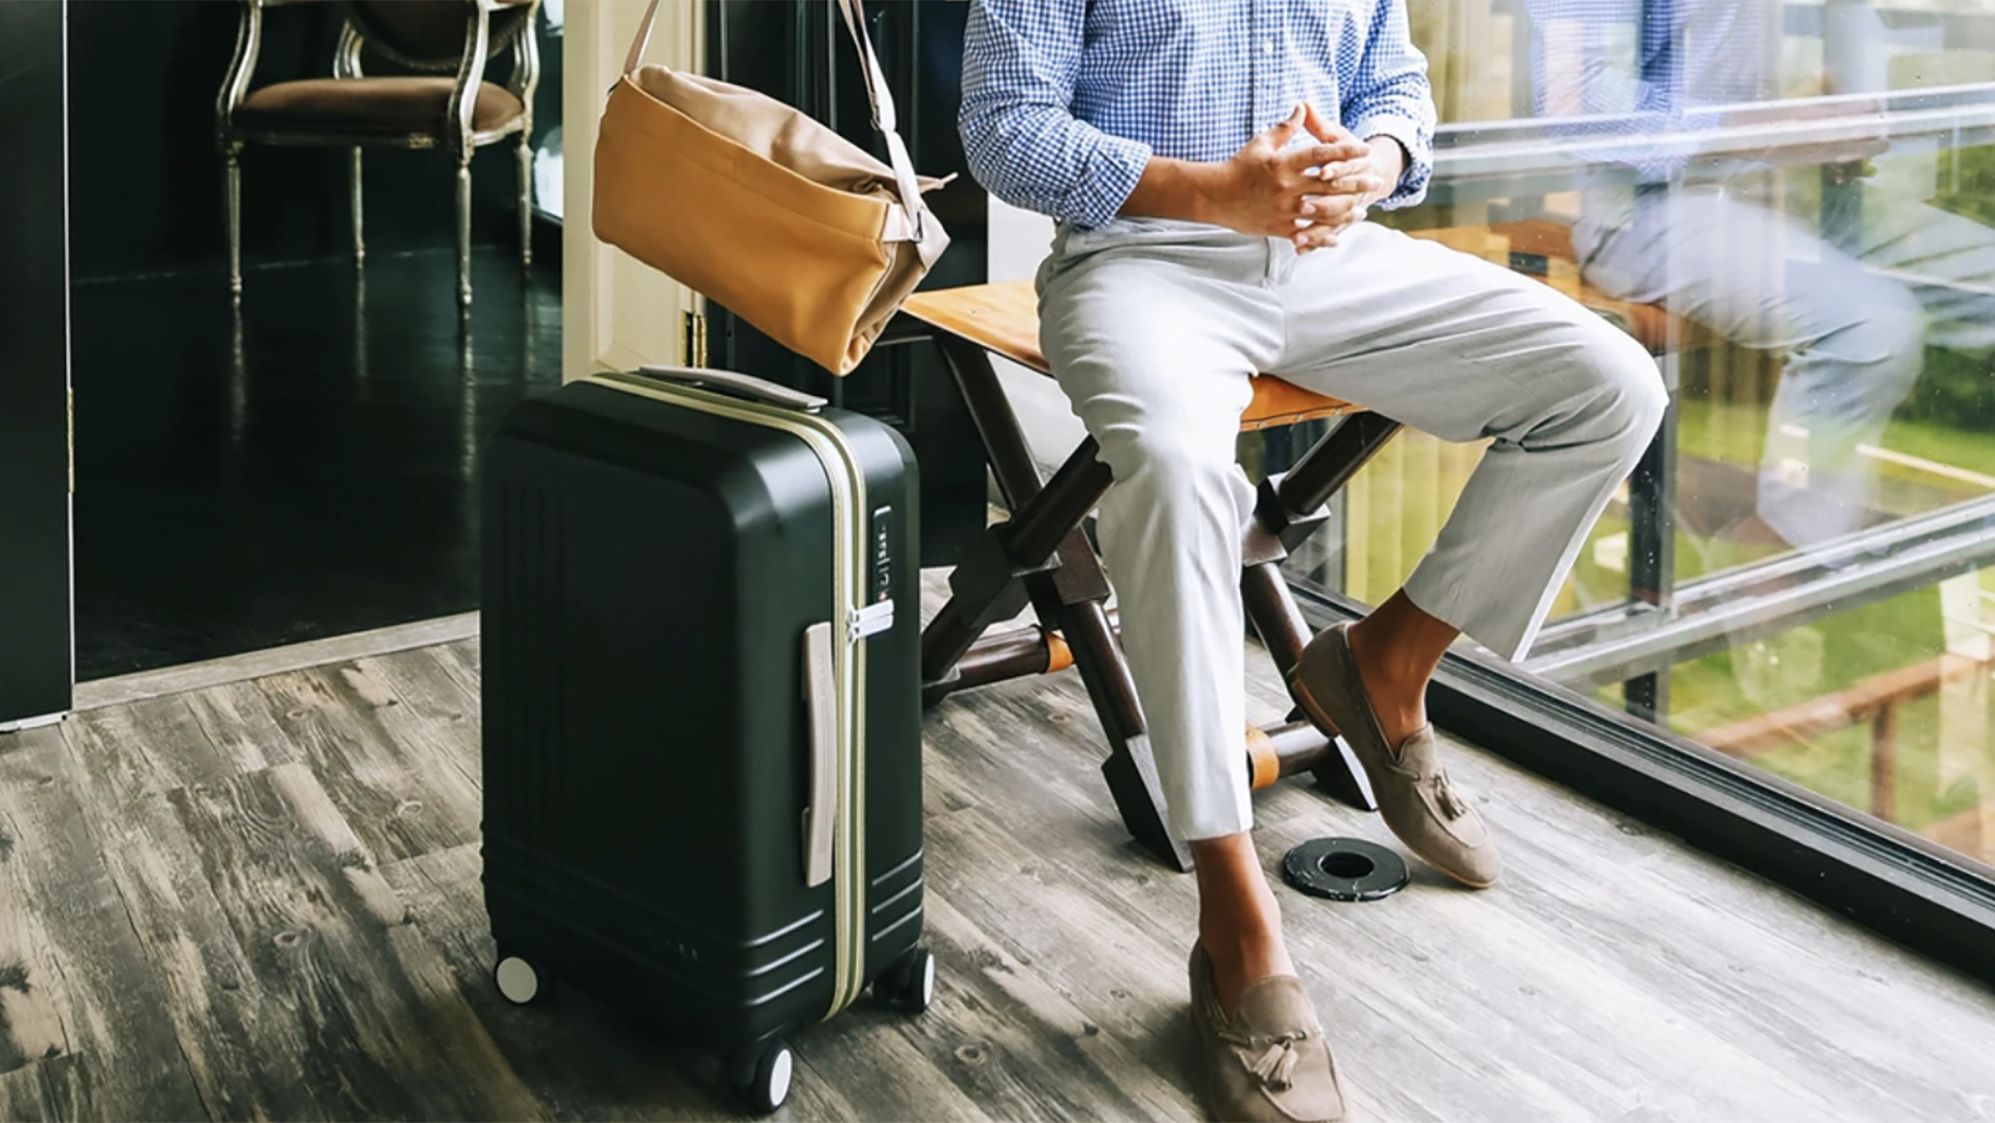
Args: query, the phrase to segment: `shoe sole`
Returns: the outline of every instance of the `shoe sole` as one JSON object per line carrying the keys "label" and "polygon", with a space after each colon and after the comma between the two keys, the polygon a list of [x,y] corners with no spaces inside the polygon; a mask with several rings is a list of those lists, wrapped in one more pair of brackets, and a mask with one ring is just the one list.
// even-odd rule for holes
{"label": "shoe sole", "polygon": [[[1341,733],[1346,725],[1331,718],[1305,684],[1303,672],[1304,664],[1300,659],[1291,672],[1288,684],[1291,695],[1310,720],[1321,730],[1335,729],[1365,769],[1375,790],[1382,784],[1369,755],[1352,738]],[[1415,854],[1432,868],[1466,887],[1479,890],[1493,887],[1500,879],[1478,881],[1462,875],[1436,862],[1415,850]],[[1403,837],[1400,841],[1412,848]],[[1368,699],[1364,704],[1369,708]]]}

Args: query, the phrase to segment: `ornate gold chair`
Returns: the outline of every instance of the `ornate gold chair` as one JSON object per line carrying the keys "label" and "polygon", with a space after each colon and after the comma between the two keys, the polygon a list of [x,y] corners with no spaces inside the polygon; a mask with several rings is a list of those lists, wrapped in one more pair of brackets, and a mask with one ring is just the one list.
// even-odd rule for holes
{"label": "ornate gold chair", "polygon": [[[235,54],[217,100],[217,141],[226,164],[226,210],[232,295],[241,301],[240,152],[248,144],[349,147],[353,248],[356,263],[363,261],[362,150],[369,146],[446,150],[455,160],[459,306],[470,305],[470,160],[478,148],[517,136],[519,227],[523,268],[531,265],[531,154],[532,102],[540,68],[533,24],[540,0],[342,0],[344,22],[333,58],[332,77],[282,81],[251,89],[266,8],[325,0],[244,0]],[[360,71],[363,45],[416,75],[368,78]],[[515,53],[511,76],[504,86],[483,79],[486,60],[510,46]]]}

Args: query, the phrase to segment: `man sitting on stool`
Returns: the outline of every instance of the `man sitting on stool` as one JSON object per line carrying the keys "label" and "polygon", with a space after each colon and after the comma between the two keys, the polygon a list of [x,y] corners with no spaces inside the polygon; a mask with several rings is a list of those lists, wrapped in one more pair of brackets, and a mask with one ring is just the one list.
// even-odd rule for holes
{"label": "man sitting on stool", "polygon": [[1190,970],[1209,1110],[1219,1119],[1346,1119],[1345,1097],[1317,1019],[1284,946],[1276,901],[1255,856],[1245,754],[1243,611],[1238,582],[1254,493],[1234,459],[1235,435],[1257,371],[1354,403],[1449,440],[1494,439],[1429,553],[1402,589],[1361,622],[1328,630],[1307,646],[1290,686],[1312,718],[1335,726],[1366,768],[1387,824],[1421,857],[1468,886],[1489,887],[1499,873],[1495,846],[1474,809],[1443,771],[1423,704],[1426,685],[1447,646],[1462,632],[1509,659],[1527,650],[1589,530],[1656,430],[1667,401],[1653,359],[1634,341],[1553,289],[1476,258],[1366,222],[1368,208],[1412,205],[1425,193],[1435,115],[1423,57],[1410,43],[1404,0],[1290,0],[1249,5],[1161,0],[973,0],[966,38],[961,130],[971,170],[993,195],[1060,220],[1052,252],[1038,276],[1042,349],[1115,479],[1099,507],[1099,545],[1120,599],[1124,648],[1150,733],[1171,828],[1191,844],[1202,906]]}

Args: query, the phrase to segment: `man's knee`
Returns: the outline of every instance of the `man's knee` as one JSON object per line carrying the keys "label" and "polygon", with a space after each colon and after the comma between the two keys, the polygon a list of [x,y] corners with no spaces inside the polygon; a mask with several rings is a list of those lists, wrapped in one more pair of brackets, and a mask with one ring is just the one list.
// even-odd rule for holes
{"label": "man's knee", "polygon": [[1657,430],[1670,401],[1657,362],[1647,349],[1633,338],[1603,321],[1587,351],[1587,363],[1600,397],[1599,411],[1606,435],[1621,445],[1629,461],[1639,456]]}
{"label": "man's knee", "polygon": [[1140,481],[1169,492],[1206,489],[1235,471],[1234,437],[1238,423],[1221,417],[1193,417],[1146,411],[1090,428],[1099,442],[1099,455],[1119,484]]}
{"label": "man's knee", "polygon": [[[1113,422],[1090,426],[1099,444],[1098,457],[1110,468],[1114,482],[1101,504],[1098,530],[1112,576],[1120,583],[1130,577],[1130,564],[1189,562],[1193,570],[1224,569],[1237,564],[1238,533],[1251,509],[1253,491],[1238,468],[1233,449],[1236,425],[1230,418],[1196,417],[1181,409],[1127,411]],[[1148,556],[1152,552],[1169,553],[1171,558]]]}
{"label": "man's knee", "polygon": [[1188,347],[1174,355],[1165,348],[1125,346],[1099,348],[1084,356],[1072,356],[1058,378],[1082,422],[1099,446],[1098,456],[1119,483],[1144,478],[1176,487],[1193,486],[1234,468],[1239,418],[1252,394],[1248,379],[1187,361]]}

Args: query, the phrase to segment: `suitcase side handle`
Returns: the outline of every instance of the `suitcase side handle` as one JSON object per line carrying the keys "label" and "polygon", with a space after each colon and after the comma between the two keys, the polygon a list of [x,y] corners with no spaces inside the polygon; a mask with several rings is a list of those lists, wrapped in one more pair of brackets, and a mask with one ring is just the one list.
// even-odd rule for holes
{"label": "suitcase side handle", "polygon": [[639,373],[663,381],[712,389],[736,397],[786,408],[815,413],[829,403],[825,398],[752,376],[731,371],[652,364],[639,366]]}
{"label": "suitcase side handle", "polygon": [[802,683],[808,721],[810,764],[809,801],[803,812],[803,861],[806,887],[815,887],[831,879],[836,805],[837,756],[835,703],[836,683],[833,666],[833,626],[827,621],[810,625],[804,630]]}

